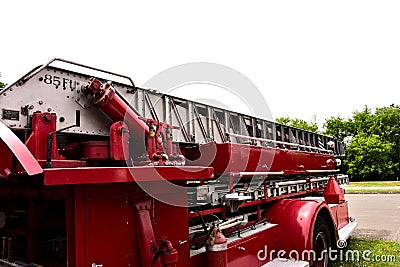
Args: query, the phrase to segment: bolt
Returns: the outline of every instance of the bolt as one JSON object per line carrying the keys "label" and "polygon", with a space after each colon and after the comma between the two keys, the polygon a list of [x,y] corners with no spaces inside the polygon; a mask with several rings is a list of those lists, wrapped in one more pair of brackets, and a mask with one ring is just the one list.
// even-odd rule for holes
{"label": "bolt", "polygon": [[41,99],[39,102],[39,105],[42,105],[43,103],[43,101]]}
{"label": "bolt", "polygon": [[47,111],[50,112],[51,112],[52,108],[48,108]]}
{"label": "bolt", "polygon": [[44,117],[44,118],[46,121],[50,121],[52,118],[53,117],[49,114],[46,114]]}

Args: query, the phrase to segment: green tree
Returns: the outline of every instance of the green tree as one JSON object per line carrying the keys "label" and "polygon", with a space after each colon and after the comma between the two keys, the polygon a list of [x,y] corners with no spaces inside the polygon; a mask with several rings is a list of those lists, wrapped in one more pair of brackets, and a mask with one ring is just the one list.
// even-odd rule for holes
{"label": "green tree", "polygon": [[396,145],[400,144],[399,143],[400,127],[400,107],[398,106],[392,105],[388,107],[377,108],[375,114],[375,119],[371,127],[371,132],[380,136],[385,140],[391,142]]}
{"label": "green tree", "polygon": [[353,117],[349,120],[348,119],[349,131],[352,137],[360,133],[366,133],[364,134],[369,135],[373,134],[372,127],[376,118],[369,107],[365,106],[362,111],[356,111],[353,113]]}
{"label": "green tree", "polygon": [[277,118],[276,121],[277,122],[281,124],[301,129],[312,132],[318,132],[318,125],[315,123],[310,123],[304,120],[296,118],[294,119],[292,119],[288,117],[279,117],[281,118]]}
{"label": "green tree", "polygon": [[0,90],[4,88],[5,88],[6,84],[0,81]]}
{"label": "green tree", "polygon": [[348,167],[348,173],[352,178],[359,179],[375,180],[376,178],[385,179],[392,178],[398,171],[399,163],[393,161],[395,153],[394,144],[383,140],[380,136],[374,134],[369,136],[361,132],[354,137],[346,150],[346,157],[344,162]]}
{"label": "green tree", "polygon": [[352,127],[351,122],[348,121],[341,117],[337,116],[333,116],[325,120],[323,127],[325,128],[324,134],[331,136],[343,142],[345,138],[351,135],[350,132]]}
{"label": "green tree", "polygon": [[346,150],[346,157],[344,160],[344,168],[348,167],[348,173],[352,178],[361,179],[382,179],[399,176],[399,171],[398,164],[400,161],[400,107],[392,104],[391,106],[378,108],[373,112],[366,106],[360,111],[355,111],[352,117],[348,119],[337,117],[330,117],[324,122],[325,134],[330,135],[342,141],[346,139],[350,141]]}

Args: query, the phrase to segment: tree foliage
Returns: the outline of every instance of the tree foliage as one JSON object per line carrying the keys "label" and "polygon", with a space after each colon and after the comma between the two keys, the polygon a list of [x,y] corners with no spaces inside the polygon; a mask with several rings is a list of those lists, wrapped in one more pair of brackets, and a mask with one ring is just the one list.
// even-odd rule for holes
{"label": "tree foliage", "polygon": [[304,120],[296,118],[292,119],[288,117],[280,117],[282,118],[277,118],[276,121],[277,122],[281,124],[301,129],[312,132],[318,132],[318,125],[315,123],[310,123]]}
{"label": "tree foliage", "polygon": [[[352,179],[361,180],[369,179],[374,180],[392,179],[400,176],[400,106],[394,105],[376,108],[373,112],[367,105],[361,110],[354,112],[350,118],[345,118],[337,116],[333,116],[325,120],[323,127],[324,133],[346,143],[346,154],[343,160],[342,170],[346,170]],[[313,132],[318,132],[318,126],[314,123],[307,123],[305,120],[283,117],[276,120],[279,123]]]}
{"label": "tree foliage", "polygon": [[359,132],[352,140],[346,150],[346,157],[344,162],[348,167],[348,173],[351,177],[362,178],[370,180],[374,180],[378,177],[392,177],[398,170],[399,163],[394,161],[395,155],[394,144],[384,140],[378,135],[373,134],[369,136],[362,132]]}
{"label": "tree foliage", "polygon": [[346,139],[350,140],[346,150],[346,157],[343,161],[348,169],[348,173],[352,178],[359,179],[387,179],[399,176],[400,148],[400,107],[395,105],[377,108],[374,112],[366,106],[360,111],[355,111],[352,117],[347,119],[339,117],[330,117],[324,122],[325,134],[330,135],[342,141]]}
{"label": "tree foliage", "polygon": [[4,88],[5,88],[6,84],[0,81],[0,90]]}
{"label": "tree foliage", "polygon": [[325,130],[324,134],[331,136],[337,139],[342,141],[347,137],[350,135],[351,124],[346,120],[340,117],[331,117],[325,121],[324,126]]}

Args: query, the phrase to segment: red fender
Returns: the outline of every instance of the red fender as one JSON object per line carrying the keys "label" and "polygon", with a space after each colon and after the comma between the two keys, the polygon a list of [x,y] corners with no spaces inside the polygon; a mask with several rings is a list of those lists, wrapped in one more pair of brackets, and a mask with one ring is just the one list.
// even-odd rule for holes
{"label": "red fender", "polygon": [[[316,218],[322,212],[324,215],[329,214],[327,220],[330,220],[332,226],[334,225],[334,221],[328,205],[324,202],[313,200],[289,199],[284,199],[278,201],[273,204],[266,210],[265,217],[268,222],[278,224],[277,245],[277,251],[282,250],[286,251],[286,258],[290,252],[290,251],[295,250],[302,256],[303,251],[312,249],[313,231]],[[336,227],[333,231],[337,232]],[[335,236],[332,237],[334,240]]]}
{"label": "red fender", "polygon": [[[7,157],[10,155],[9,151],[14,155],[28,174],[29,175],[34,175],[39,174],[43,172],[43,170],[38,163],[26,146],[20,140],[7,126],[0,122],[0,138],[3,142],[0,142],[1,156],[0,157]],[[5,158],[4,162],[7,162],[7,166],[0,164],[0,175],[7,176],[12,170],[12,166],[10,166],[10,160]],[[0,160],[3,161],[3,159]]]}

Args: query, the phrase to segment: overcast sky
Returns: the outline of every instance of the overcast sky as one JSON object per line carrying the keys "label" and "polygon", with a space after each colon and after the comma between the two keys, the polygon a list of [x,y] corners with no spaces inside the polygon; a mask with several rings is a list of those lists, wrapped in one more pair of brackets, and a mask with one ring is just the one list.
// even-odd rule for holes
{"label": "overcast sky", "polygon": [[36,1],[0,1],[0,30],[2,37],[0,44],[0,80],[11,83],[34,67],[43,63],[54,57],[60,57],[131,76],[139,87],[156,74],[175,65],[193,62],[213,62],[233,68],[248,77],[260,90],[266,99],[274,117],[287,116],[311,120],[316,113],[319,121],[331,115],[350,116],[353,111],[367,105],[373,107],[400,103],[400,1],[212,1],[200,1],[195,4],[184,1],[143,1],[127,4],[134,1]]}

